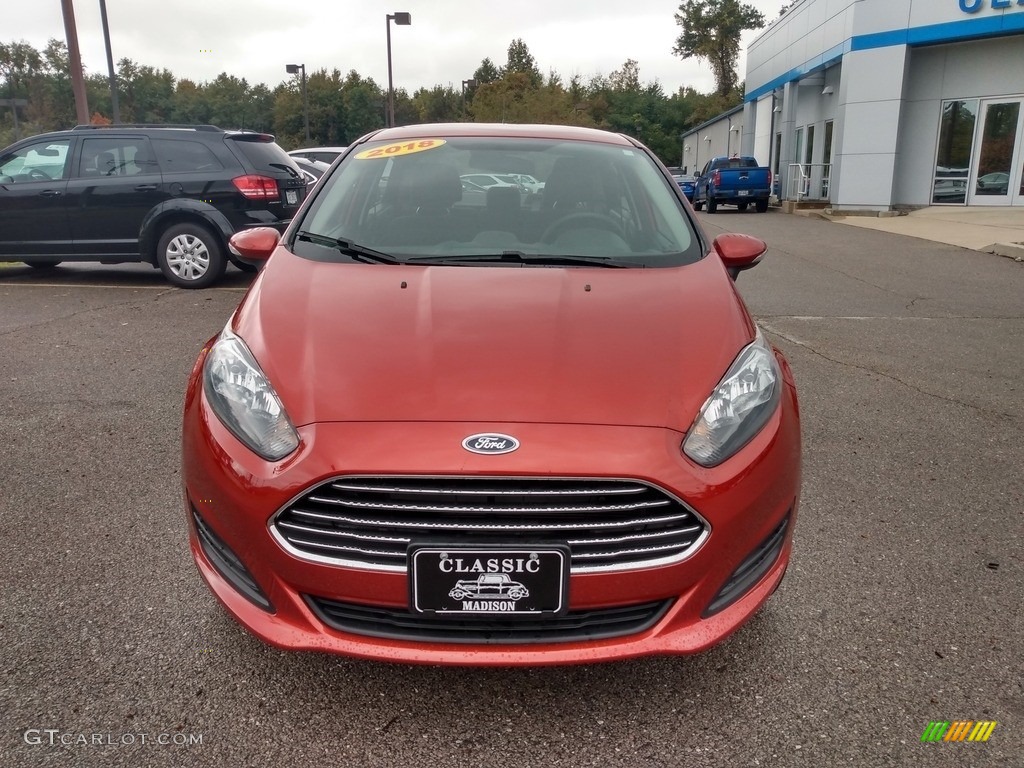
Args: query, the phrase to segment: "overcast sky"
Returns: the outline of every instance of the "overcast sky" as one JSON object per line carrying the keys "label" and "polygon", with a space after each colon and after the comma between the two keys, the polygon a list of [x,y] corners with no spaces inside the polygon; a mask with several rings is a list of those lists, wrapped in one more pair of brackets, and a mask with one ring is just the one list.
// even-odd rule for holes
{"label": "overcast sky", "polygon": [[[544,74],[553,69],[565,80],[578,73],[584,80],[619,69],[627,59],[637,59],[642,83],[658,80],[668,95],[686,85],[707,93],[715,86],[707,64],[695,60],[683,61],[670,53],[680,30],[673,18],[681,0],[400,0],[396,3],[373,0],[298,0],[106,0],[114,61],[127,57],[138,63],[168,69],[177,77],[205,83],[222,72],[272,87],[286,78],[285,63],[306,63],[307,74],[321,68],[356,71],[387,87],[386,15],[397,10],[412,13],[412,26],[391,27],[394,85],[411,93],[420,87],[451,84],[457,91],[487,56],[501,67],[512,39],[523,38]],[[0,43],[24,40],[41,50],[49,38],[65,39],[60,0],[4,0]],[[98,0],[74,0],[80,47],[86,72],[107,74]],[[747,0],[771,20],[777,17],[784,0]],[[739,73],[742,80],[745,64],[741,54]],[[746,33],[744,45],[756,34]]]}

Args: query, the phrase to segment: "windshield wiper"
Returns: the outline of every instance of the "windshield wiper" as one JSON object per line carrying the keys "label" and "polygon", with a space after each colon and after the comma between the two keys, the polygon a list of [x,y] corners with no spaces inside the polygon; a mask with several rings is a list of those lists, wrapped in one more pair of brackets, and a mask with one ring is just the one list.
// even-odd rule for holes
{"label": "windshield wiper", "polygon": [[568,254],[555,254],[527,253],[515,250],[506,250],[501,252],[470,254],[453,254],[442,256],[433,255],[409,258],[409,263],[444,264],[475,263],[486,262],[552,265],[580,265],[613,268],[626,268],[644,266],[641,264],[604,256],[591,256]]}
{"label": "windshield wiper", "polygon": [[298,239],[316,244],[334,248],[344,255],[365,263],[403,264],[403,261],[389,254],[371,249],[353,242],[305,231],[301,231],[296,234]]}
{"label": "windshield wiper", "polygon": [[290,175],[294,178],[300,178],[302,174],[298,172],[292,167],[282,163],[276,163],[272,162],[267,165],[272,167],[284,170]]}

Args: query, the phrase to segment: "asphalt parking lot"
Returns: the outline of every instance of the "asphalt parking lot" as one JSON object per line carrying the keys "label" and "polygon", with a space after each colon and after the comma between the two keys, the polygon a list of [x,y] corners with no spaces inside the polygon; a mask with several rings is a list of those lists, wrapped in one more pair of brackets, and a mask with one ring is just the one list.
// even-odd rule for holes
{"label": "asphalt parking lot", "polygon": [[[200,581],[188,554],[179,475],[180,413],[186,378],[201,344],[221,328],[251,277],[232,270],[220,287],[204,291],[175,290],[151,267],[82,265],[39,273],[22,266],[0,266],[0,432],[5,448],[0,513],[4,527],[0,765],[103,766],[841,766],[1024,766],[1024,285],[1024,265],[992,255],[815,219],[724,210],[700,217],[710,233],[739,230],[767,239],[771,248],[763,263],[739,279],[739,289],[771,339],[790,359],[800,388],[805,454],[803,494],[792,563],[782,587],[752,622],[718,648],[697,657],[647,659],[607,665],[531,670],[409,667],[278,652],[249,637],[224,613]],[[996,721],[986,743],[921,743],[924,728],[934,721]]]}

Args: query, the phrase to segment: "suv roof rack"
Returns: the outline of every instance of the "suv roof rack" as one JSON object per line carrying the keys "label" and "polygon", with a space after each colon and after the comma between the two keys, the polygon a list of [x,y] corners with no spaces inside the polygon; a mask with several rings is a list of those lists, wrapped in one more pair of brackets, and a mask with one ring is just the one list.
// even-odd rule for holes
{"label": "suv roof rack", "polygon": [[224,130],[214,125],[202,124],[181,124],[159,123],[118,123],[120,124],[100,125],[77,125],[72,129],[78,131],[108,129],[135,128],[178,129],[187,129],[199,131],[220,132]]}

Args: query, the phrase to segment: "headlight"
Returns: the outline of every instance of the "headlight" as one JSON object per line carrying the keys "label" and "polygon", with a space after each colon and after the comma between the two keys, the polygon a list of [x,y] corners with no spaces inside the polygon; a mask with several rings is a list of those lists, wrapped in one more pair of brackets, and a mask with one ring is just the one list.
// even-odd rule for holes
{"label": "headlight", "polygon": [[298,446],[298,435],[287,416],[278,397],[243,341],[226,327],[207,356],[204,369],[204,387],[206,396],[213,410],[225,426],[254,452],[266,459],[276,461],[293,452]]}
{"label": "headlight", "polygon": [[683,443],[683,450],[688,457],[705,467],[715,466],[732,456],[762,428],[777,407],[781,391],[781,376],[775,357],[770,347],[758,331],[756,339],[742,350],[712,395],[704,404],[697,419]]}

